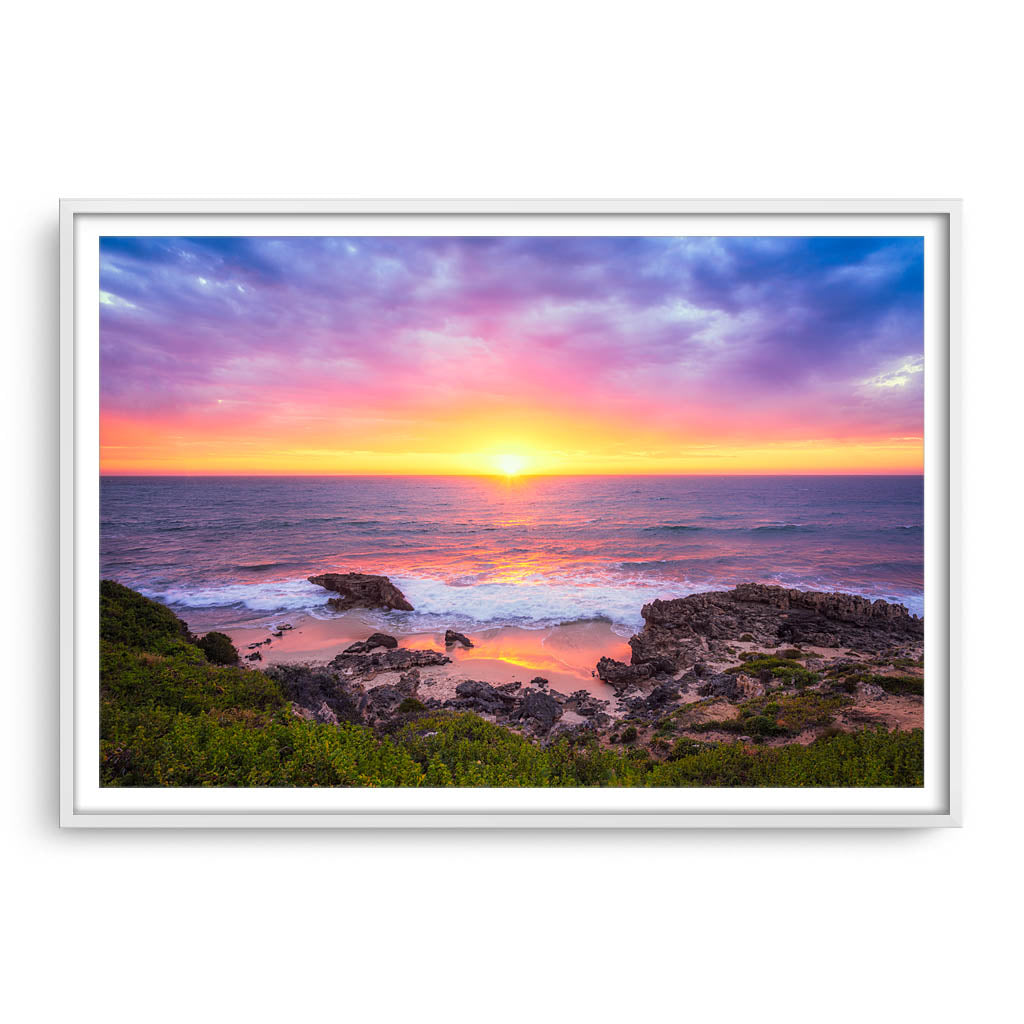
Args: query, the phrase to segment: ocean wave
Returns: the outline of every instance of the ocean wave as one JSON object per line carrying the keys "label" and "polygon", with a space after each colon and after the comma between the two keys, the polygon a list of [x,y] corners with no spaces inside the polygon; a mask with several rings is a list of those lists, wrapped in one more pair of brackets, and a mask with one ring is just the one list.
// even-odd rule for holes
{"label": "ocean wave", "polygon": [[[370,617],[411,631],[451,627],[471,629],[510,625],[539,629],[572,622],[599,620],[608,621],[616,631],[627,636],[643,627],[641,607],[652,600],[677,598],[707,590],[731,590],[735,582],[664,581],[658,584],[640,579],[629,582],[536,580],[525,582],[474,582],[467,578],[454,582],[433,578],[391,576],[413,606],[414,612],[369,612]],[[231,608],[257,614],[300,610],[320,618],[334,616],[325,604],[332,594],[302,578],[261,583],[227,583],[220,585],[190,587],[138,588],[142,594],[176,609]],[[923,614],[923,596],[920,592],[872,586],[850,587],[815,578],[784,575],[764,582],[807,589],[843,591],[905,604],[914,614]],[[648,569],[658,563],[633,563]]]}
{"label": "ocean wave", "polygon": [[407,616],[420,615],[446,617],[467,624],[550,626],[568,622],[600,619],[633,631],[642,627],[641,607],[657,597],[683,596],[694,589],[678,584],[658,587],[633,584],[513,583],[480,583],[470,586],[458,586],[441,580],[406,577],[392,577],[393,582],[401,589],[415,609],[415,613],[402,613]]}
{"label": "ocean wave", "polygon": [[247,584],[229,584],[195,587],[175,586],[160,590],[145,588],[138,588],[143,595],[173,607],[190,608],[209,608],[226,607],[243,608],[256,612],[312,610],[326,603],[331,593],[303,579]]}
{"label": "ocean wave", "polygon": [[704,530],[708,528],[702,526],[685,524],[661,524],[642,528],[644,533],[668,532],[696,532]]}

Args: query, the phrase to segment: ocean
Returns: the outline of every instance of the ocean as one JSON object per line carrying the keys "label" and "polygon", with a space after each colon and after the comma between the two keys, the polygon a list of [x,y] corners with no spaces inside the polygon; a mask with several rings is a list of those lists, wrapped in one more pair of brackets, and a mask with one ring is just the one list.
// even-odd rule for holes
{"label": "ocean", "polygon": [[266,622],[289,612],[328,618],[327,591],[306,581],[314,573],[356,571],[390,576],[416,610],[380,614],[381,623],[405,632],[512,625],[539,628],[580,620],[605,619],[623,636],[640,628],[643,603],[753,581],[807,589],[843,591],[903,603],[915,614],[923,614],[923,481],[920,476],[575,477],[106,477],[101,480],[101,573],[172,607],[196,629],[229,628]]}

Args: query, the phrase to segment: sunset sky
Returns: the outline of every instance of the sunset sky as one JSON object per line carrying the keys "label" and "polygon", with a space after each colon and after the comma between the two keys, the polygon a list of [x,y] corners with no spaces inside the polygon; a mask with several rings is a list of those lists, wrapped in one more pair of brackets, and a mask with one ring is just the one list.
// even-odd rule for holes
{"label": "sunset sky", "polygon": [[108,474],[561,473],[916,473],[922,470],[923,378],[923,241],[919,238],[497,237],[105,237],[100,241],[101,471]]}

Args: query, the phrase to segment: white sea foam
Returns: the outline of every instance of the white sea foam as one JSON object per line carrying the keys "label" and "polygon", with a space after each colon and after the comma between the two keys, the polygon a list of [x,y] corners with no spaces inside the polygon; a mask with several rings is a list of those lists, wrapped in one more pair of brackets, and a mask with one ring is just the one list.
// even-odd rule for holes
{"label": "white sea foam", "polygon": [[456,586],[440,580],[396,577],[392,580],[401,589],[418,613],[431,616],[449,616],[463,621],[496,625],[513,624],[544,626],[587,619],[604,619],[631,630],[642,627],[641,606],[656,598],[684,596],[697,589],[680,584],[657,586],[557,582],[478,583],[471,586]]}
{"label": "white sea foam", "polygon": [[[409,577],[392,577],[416,611],[390,616],[407,620],[407,626],[431,628],[435,620],[457,624],[546,626],[579,620],[604,619],[629,631],[642,627],[641,607],[652,599],[683,596],[697,589],[681,584],[654,585],[554,582],[478,583],[469,586],[449,583],[441,580]],[[201,609],[221,607],[243,608],[252,612],[305,611],[321,617],[331,593],[302,579],[199,587],[141,588],[143,595],[174,607]]]}
{"label": "white sea foam", "polygon": [[293,580],[282,580],[249,584],[228,584],[195,588],[173,587],[162,590],[139,588],[143,595],[172,606],[192,608],[243,607],[256,612],[311,610],[324,604],[331,595],[321,587],[314,585],[303,579]]}
{"label": "white sea foam", "polygon": [[[463,586],[437,579],[394,576],[391,580],[401,589],[416,611],[409,613],[388,613],[388,620],[400,620],[407,629],[431,629],[446,625],[458,627],[517,625],[539,628],[578,620],[605,619],[625,634],[642,628],[641,607],[656,598],[668,599],[714,589],[731,589],[732,584],[702,585],[666,581],[654,586],[648,582],[615,583],[590,580],[575,581],[481,582]],[[224,607],[260,613],[305,611],[319,617],[329,613],[325,604],[332,594],[304,579],[285,580],[200,587],[140,588],[142,594],[173,607],[201,609]],[[904,603],[914,614],[923,614],[922,596],[912,593],[872,592],[869,588],[862,594]],[[784,580],[782,584],[817,589],[837,589],[812,580]]]}

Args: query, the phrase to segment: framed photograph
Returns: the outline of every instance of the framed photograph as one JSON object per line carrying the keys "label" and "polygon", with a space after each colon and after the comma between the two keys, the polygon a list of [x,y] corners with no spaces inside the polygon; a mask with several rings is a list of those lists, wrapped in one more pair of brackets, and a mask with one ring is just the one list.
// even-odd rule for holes
{"label": "framed photograph", "polygon": [[61,825],[77,827],[910,827],[960,824],[957,511],[957,400],[960,205],[956,201],[68,201],[61,203]]}

